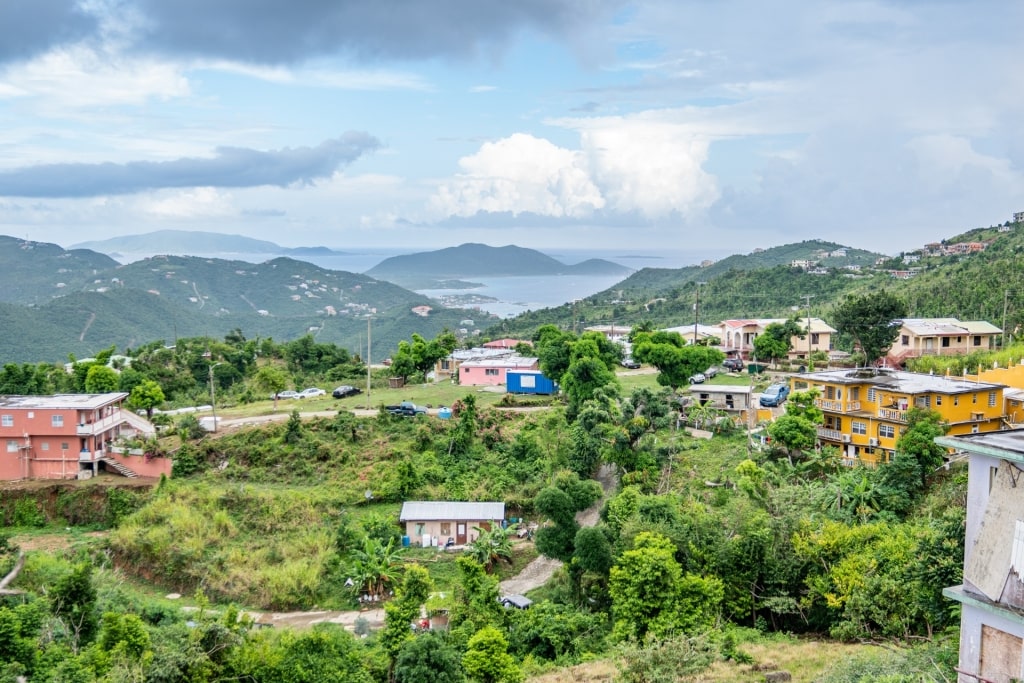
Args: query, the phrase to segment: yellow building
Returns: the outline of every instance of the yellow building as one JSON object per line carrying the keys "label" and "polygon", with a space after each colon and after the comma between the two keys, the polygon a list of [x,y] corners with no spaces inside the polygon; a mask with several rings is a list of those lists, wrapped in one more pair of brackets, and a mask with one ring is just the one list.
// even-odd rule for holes
{"label": "yellow building", "polygon": [[891,460],[896,444],[907,424],[907,412],[914,407],[937,411],[950,427],[950,436],[1001,430],[1005,428],[1004,385],[993,383],[876,368],[861,368],[853,370],[838,370],[804,374],[792,377],[793,390],[817,389],[820,394],[815,403],[824,412],[824,422],[817,429],[820,444],[840,447],[845,465],[862,464],[872,466]]}

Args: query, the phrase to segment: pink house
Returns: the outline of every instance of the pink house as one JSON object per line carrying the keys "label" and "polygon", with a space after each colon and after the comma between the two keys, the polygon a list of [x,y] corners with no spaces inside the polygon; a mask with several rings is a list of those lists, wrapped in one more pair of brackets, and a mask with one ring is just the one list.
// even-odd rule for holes
{"label": "pink house", "polygon": [[512,370],[539,370],[539,362],[536,357],[513,356],[498,358],[489,358],[465,361],[458,368],[460,385],[469,386],[504,385],[507,381],[507,371]]}
{"label": "pink house", "polygon": [[[119,436],[156,433],[149,422],[130,411],[121,409],[128,393],[115,392],[104,394],[76,394],[45,396],[0,396],[0,442],[3,446],[0,459],[0,480],[13,480],[34,478],[49,479],[74,479],[83,471],[97,473],[101,465],[122,471],[114,462],[113,443]],[[160,472],[170,473],[170,461],[160,457],[143,464],[143,457],[123,458],[124,463],[138,461],[140,468],[148,471],[131,473],[158,476]]]}

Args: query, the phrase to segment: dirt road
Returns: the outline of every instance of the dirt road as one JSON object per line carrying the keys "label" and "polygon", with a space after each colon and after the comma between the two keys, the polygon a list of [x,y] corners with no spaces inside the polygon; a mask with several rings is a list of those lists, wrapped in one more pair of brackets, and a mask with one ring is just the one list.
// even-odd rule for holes
{"label": "dirt road", "polygon": [[[543,585],[549,581],[555,572],[563,563],[555,559],[539,556],[525,567],[517,576],[504,581],[499,584],[499,590],[502,595],[524,594],[528,591]],[[605,494],[594,505],[576,514],[576,521],[583,527],[593,526],[597,523],[600,511],[606,499],[614,494],[617,483],[614,465],[603,464],[600,469],[596,478],[601,484]]]}

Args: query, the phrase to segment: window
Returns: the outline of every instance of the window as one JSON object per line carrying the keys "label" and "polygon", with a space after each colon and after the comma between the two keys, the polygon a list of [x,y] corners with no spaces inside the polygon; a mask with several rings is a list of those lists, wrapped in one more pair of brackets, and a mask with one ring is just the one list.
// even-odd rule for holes
{"label": "window", "polygon": [[988,393],[988,407],[992,407],[996,406],[996,394],[995,390]]}
{"label": "window", "polygon": [[43,441],[40,445],[42,451],[49,451],[50,449],[50,443],[46,441]]}
{"label": "window", "polygon": [[442,522],[440,525],[440,536],[450,536],[451,532],[451,522]]}
{"label": "window", "polygon": [[493,369],[487,368],[489,369],[485,369],[485,376],[497,376],[500,374],[498,369]]}
{"label": "window", "polygon": [[852,387],[849,391],[849,400],[854,401],[860,401],[860,387]]}
{"label": "window", "polygon": [[891,425],[881,424],[878,428],[878,434],[879,438],[895,438],[895,428]]}
{"label": "window", "polygon": [[811,343],[815,345],[819,344],[819,333],[812,333],[811,336]]}
{"label": "window", "polygon": [[4,414],[0,423],[4,427],[13,427],[14,425],[13,415]]}
{"label": "window", "polygon": [[64,425],[63,415],[51,415],[51,427],[63,427]]}
{"label": "window", "polygon": [[943,337],[941,341],[941,347],[946,348],[950,347],[950,338],[948,337]]}
{"label": "window", "polygon": [[942,396],[940,395],[936,395],[935,398],[935,405],[937,406],[941,406],[942,404]]}
{"label": "window", "polygon": [[971,433],[975,434],[979,433],[980,429],[980,426],[976,423],[972,425]]}
{"label": "window", "polygon": [[954,396],[953,399],[953,405],[956,406],[957,406],[959,401],[959,397],[958,396]]}
{"label": "window", "polygon": [[61,447],[62,451],[66,451],[70,448],[68,442],[61,442]]}
{"label": "window", "polygon": [[920,396],[915,398],[915,406],[922,408],[930,408],[930,396]]}
{"label": "window", "polygon": [[18,452],[18,444],[17,440],[7,440],[7,453],[14,453]]}
{"label": "window", "polygon": [[973,393],[972,396],[972,403],[975,404],[977,403],[977,393]]}
{"label": "window", "polygon": [[876,389],[870,387],[867,392],[867,402],[872,403],[876,403]]}
{"label": "window", "polygon": [[851,430],[853,434],[866,435],[867,433],[867,426],[866,422],[854,420],[852,423],[852,428]]}
{"label": "window", "polygon": [[419,522],[415,524],[415,536],[423,536],[425,529],[425,523]]}
{"label": "window", "polygon": [[982,338],[980,335],[977,335],[973,337],[973,345],[976,346],[981,346],[981,342]]}
{"label": "window", "polygon": [[447,359],[442,359],[440,363],[441,365],[441,369],[446,371],[451,369],[451,361]]}
{"label": "window", "polygon": [[903,346],[909,346],[909,335],[902,335],[901,341]]}

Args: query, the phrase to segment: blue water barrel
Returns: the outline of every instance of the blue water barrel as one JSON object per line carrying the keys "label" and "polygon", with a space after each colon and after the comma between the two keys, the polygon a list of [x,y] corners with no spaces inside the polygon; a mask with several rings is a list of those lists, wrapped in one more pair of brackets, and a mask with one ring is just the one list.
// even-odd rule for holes
{"label": "blue water barrel", "polygon": [[410,545],[410,537],[406,535],[402,535],[402,547],[409,547]]}
{"label": "blue water barrel", "polygon": [[441,407],[438,412],[438,417],[441,419],[450,419],[452,415],[452,410],[448,407]]}

